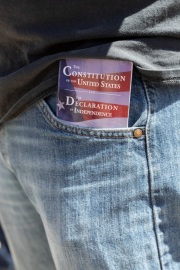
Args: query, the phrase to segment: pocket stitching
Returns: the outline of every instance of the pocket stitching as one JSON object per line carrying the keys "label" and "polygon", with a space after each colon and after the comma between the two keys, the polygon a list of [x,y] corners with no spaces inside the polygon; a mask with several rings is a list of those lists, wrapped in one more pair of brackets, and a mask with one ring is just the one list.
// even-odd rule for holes
{"label": "pocket stitching", "polygon": [[[58,120],[54,119],[55,117],[53,113],[50,110],[48,106],[45,102],[46,101],[42,100],[38,102],[38,106],[45,119],[46,120],[55,128],[68,133],[76,135],[92,137],[103,139],[103,138],[107,139],[107,138],[111,139],[110,138],[118,139],[117,138],[137,138],[133,135],[134,133],[133,131],[138,128],[142,129],[143,133],[142,137],[144,137],[145,133],[145,127],[133,127],[129,128],[129,130],[103,130],[94,130],[84,129],[80,127],[73,126],[69,126],[63,123],[58,122]],[[129,133],[127,134],[121,134],[123,133]]]}

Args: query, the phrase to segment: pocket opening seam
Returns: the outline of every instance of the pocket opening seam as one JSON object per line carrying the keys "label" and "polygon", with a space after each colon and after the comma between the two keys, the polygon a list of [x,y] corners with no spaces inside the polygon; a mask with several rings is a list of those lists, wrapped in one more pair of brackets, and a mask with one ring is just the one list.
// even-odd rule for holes
{"label": "pocket opening seam", "polygon": [[38,102],[38,106],[45,119],[46,120],[55,128],[62,131],[76,135],[91,137],[93,137],[101,139],[110,139],[112,138],[117,139],[121,138],[122,139],[129,138],[133,138],[137,139],[134,135],[134,130],[140,128],[143,132],[142,138],[143,137],[145,136],[145,127],[131,127],[123,130],[115,130],[111,130],[89,129],[73,126],[69,126],[63,123],[58,122],[58,120],[50,110],[50,109],[43,99],[42,100]]}

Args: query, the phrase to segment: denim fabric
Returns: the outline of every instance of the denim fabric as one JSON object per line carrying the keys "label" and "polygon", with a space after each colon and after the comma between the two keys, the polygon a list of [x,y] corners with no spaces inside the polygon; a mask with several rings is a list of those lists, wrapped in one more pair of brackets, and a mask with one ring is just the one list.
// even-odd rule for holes
{"label": "denim fabric", "polygon": [[[180,270],[180,132],[180,79],[155,80],[141,75],[135,70],[133,77],[129,128],[125,129],[100,130],[84,129],[65,124],[55,116],[55,93],[37,103],[12,120],[3,125],[0,131],[0,149],[1,153],[0,170],[0,218],[8,239],[17,270],[115,270]],[[139,127],[142,131],[142,136],[136,137],[134,131]]]}

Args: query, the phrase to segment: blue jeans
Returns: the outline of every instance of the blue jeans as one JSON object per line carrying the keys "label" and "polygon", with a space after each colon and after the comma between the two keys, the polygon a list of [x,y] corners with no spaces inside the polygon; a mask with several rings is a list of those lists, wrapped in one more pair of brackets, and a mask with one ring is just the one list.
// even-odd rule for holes
{"label": "blue jeans", "polygon": [[125,129],[97,130],[80,128],[67,125],[55,117],[56,93],[39,101],[20,115],[3,125],[0,130],[0,219],[7,237],[17,270],[138,270],[180,270],[180,264],[180,112],[180,79],[170,79],[165,80],[143,77],[135,70],[133,76],[129,128]]}

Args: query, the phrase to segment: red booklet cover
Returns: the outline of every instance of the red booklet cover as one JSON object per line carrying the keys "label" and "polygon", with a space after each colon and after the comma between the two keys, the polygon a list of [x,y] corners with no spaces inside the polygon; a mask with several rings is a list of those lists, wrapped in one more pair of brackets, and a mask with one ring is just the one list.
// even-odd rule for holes
{"label": "red booklet cover", "polygon": [[59,71],[57,111],[57,117],[64,121],[65,121],[72,125],[83,127],[100,128],[104,129],[109,128],[124,128],[128,127],[128,121],[130,101],[132,70],[133,66],[132,62],[124,61],[101,59],[74,59],[64,59],[60,61]]}

